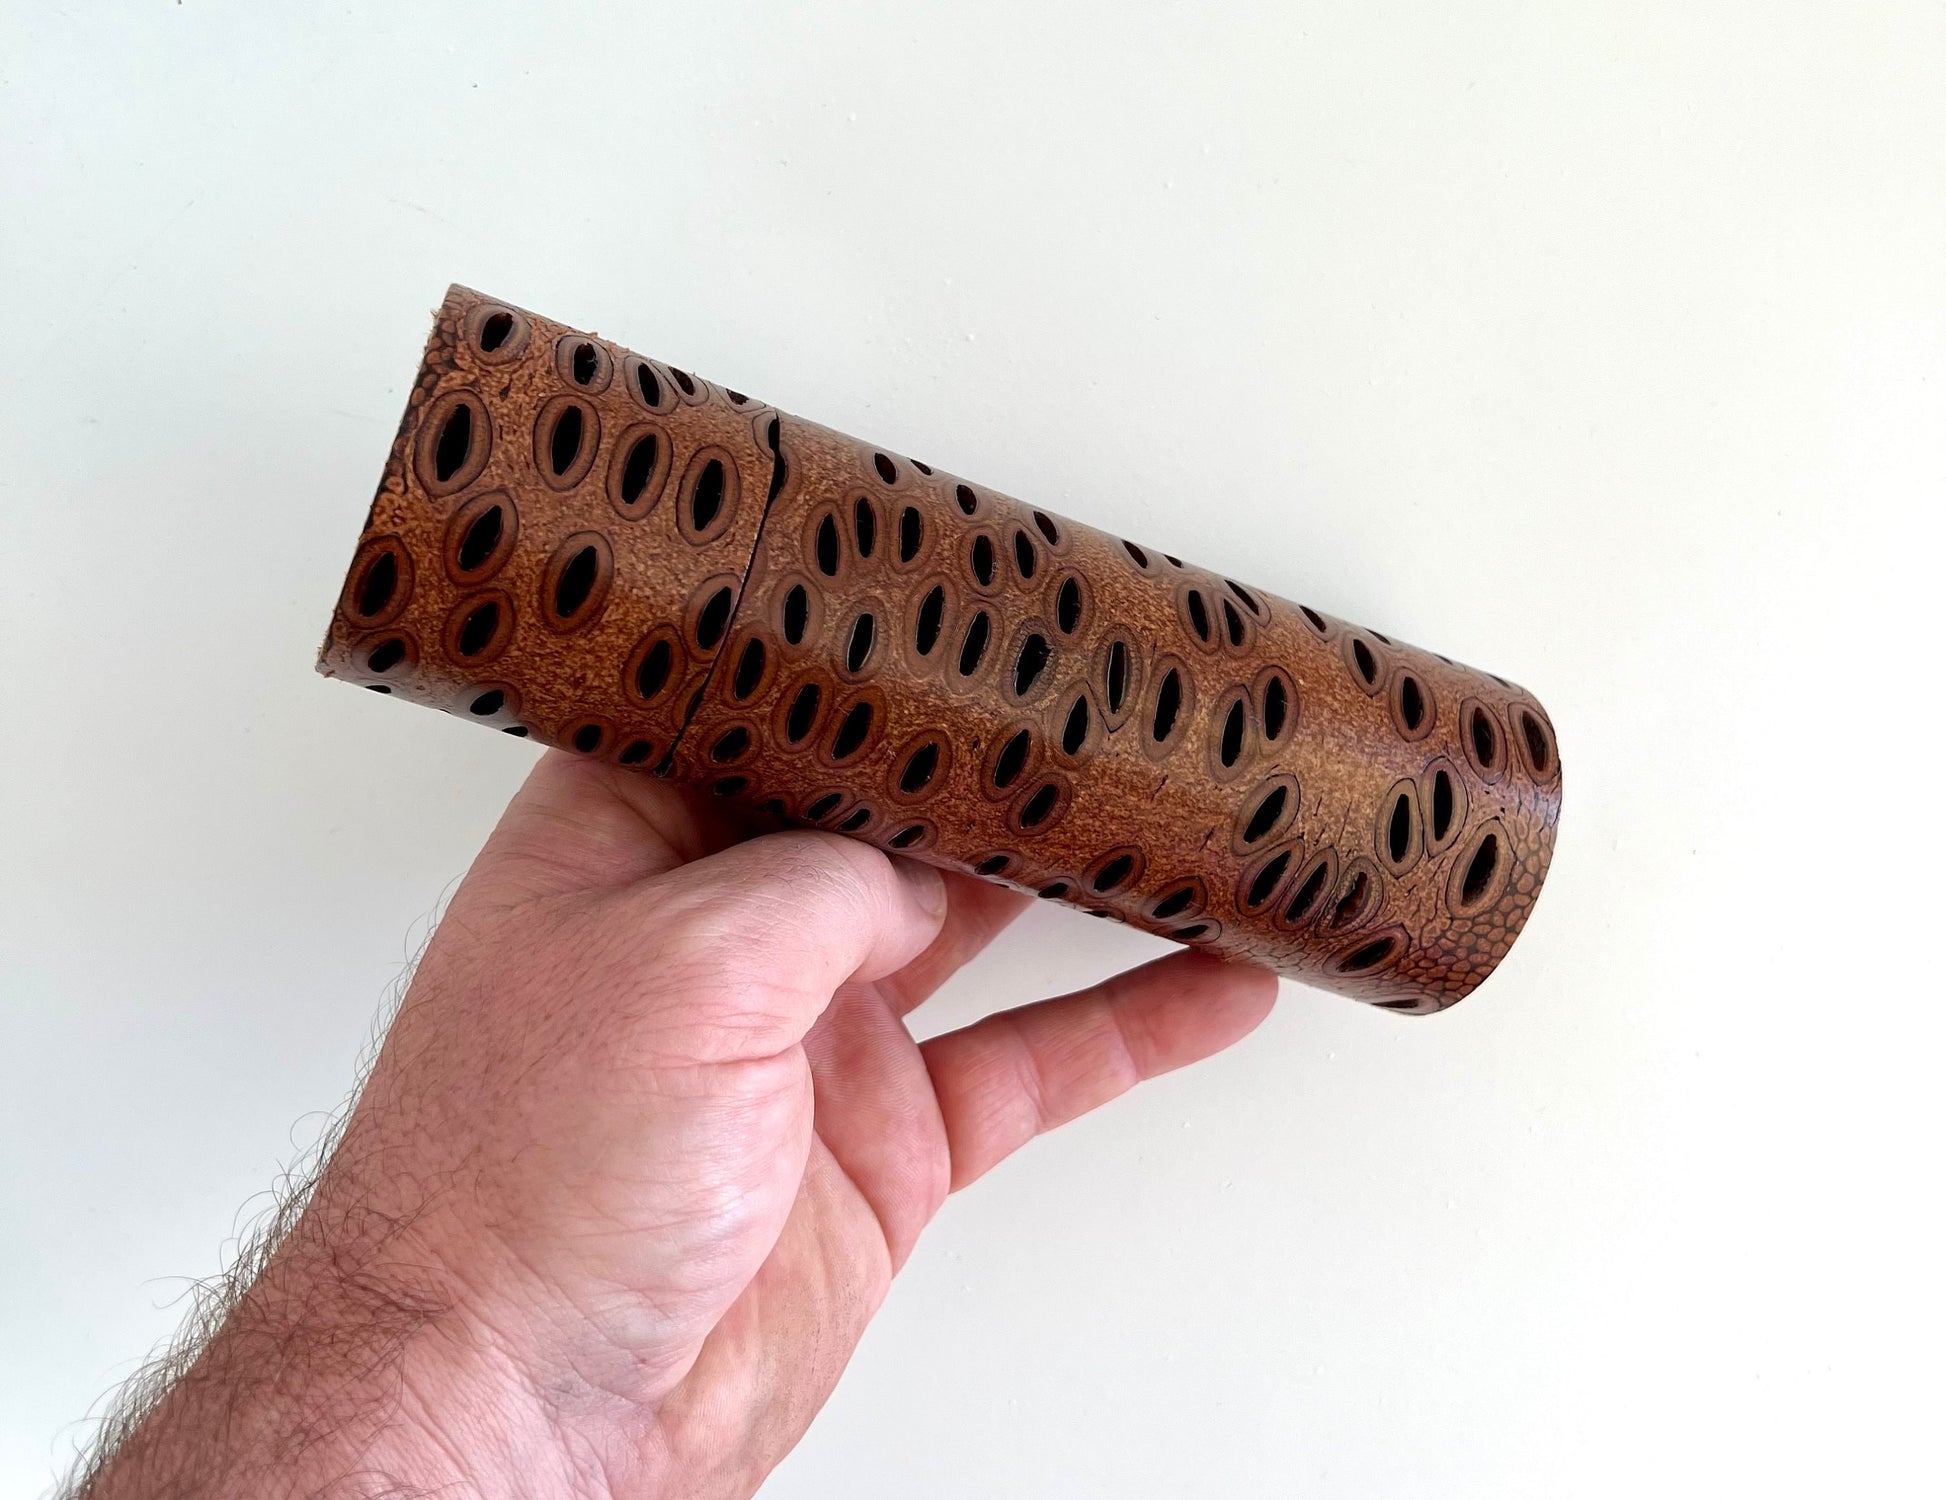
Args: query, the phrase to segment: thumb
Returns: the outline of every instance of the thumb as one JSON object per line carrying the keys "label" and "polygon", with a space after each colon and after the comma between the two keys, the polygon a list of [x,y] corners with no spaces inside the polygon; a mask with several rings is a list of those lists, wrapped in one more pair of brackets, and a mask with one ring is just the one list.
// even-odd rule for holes
{"label": "thumb", "polygon": [[842,984],[892,974],[923,953],[938,935],[948,909],[944,881],[936,869],[833,834],[797,829],[756,837],[605,896],[605,919],[648,936],[659,1019],[692,1021],[710,1036],[695,1060],[770,1055],[799,1042]]}

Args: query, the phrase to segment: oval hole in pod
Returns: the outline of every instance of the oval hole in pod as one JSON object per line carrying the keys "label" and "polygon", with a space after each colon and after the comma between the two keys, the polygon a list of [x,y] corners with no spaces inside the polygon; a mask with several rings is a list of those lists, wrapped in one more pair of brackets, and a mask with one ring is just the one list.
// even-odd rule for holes
{"label": "oval hole in pod", "polygon": [[1148,915],[1156,921],[1167,921],[1201,907],[1205,902],[1206,898],[1200,882],[1192,880],[1178,885],[1163,893],[1151,906]]}
{"label": "oval hole in pod", "polygon": [[518,532],[518,511],[507,496],[496,491],[472,498],[454,514],[447,527],[446,559],[448,574],[463,586],[481,582],[498,572],[511,556]]}
{"label": "oval hole in pod", "polygon": [[1274,744],[1282,740],[1295,721],[1294,709],[1296,701],[1294,686],[1289,676],[1282,668],[1272,667],[1261,674],[1257,684],[1261,734],[1266,742]]}
{"label": "oval hole in pod", "polygon": [[665,692],[673,680],[676,652],[674,640],[665,628],[648,634],[636,647],[624,672],[624,686],[638,701],[652,702]]}
{"label": "oval hole in pod", "polygon": [[816,727],[822,698],[821,687],[815,682],[807,682],[798,688],[791,700],[784,719],[783,738],[788,744],[797,745],[809,739]]}
{"label": "oval hole in pod", "polygon": [[876,546],[877,530],[876,512],[869,498],[860,495],[854,503],[854,535],[857,554],[863,560],[871,557]]}
{"label": "oval hole in pod", "polygon": [[767,662],[767,651],[761,639],[750,637],[739,652],[731,684],[731,696],[738,701],[747,701],[755,695],[762,683]]}
{"label": "oval hole in pod", "polygon": [[612,553],[605,538],[598,533],[584,532],[566,538],[555,551],[543,576],[541,590],[542,616],[551,629],[563,633],[583,629],[600,617],[612,579],[613,569]]}
{"label": "oval hole in pod", "polygon": [[936,584],[923,597],[915,617],[913,642],[915,652],[922,658],[930,657],[939,642],[944,624],[946,597],[944,587]]}
{"label": "oval hole in pod", "polygon": [[1417,863],[1423,848],[1424,838],[1417,783],[1408,778],[1396,782],[1381,801],[1375,827],[1375,844],[1381,863],[1395,875],[1403,874]]}

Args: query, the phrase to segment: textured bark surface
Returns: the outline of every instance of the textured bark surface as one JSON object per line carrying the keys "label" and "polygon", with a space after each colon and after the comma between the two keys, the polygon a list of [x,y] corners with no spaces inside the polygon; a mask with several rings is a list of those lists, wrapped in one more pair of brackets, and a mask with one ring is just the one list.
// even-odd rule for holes
{"label": "textured bark surface", "polygon": [[1503,957],[1529,915],[1551,857],[1561,789],[1558,751],[1546,713],[1522,688],[796,418],[595,338],[455,286],[444,304],[319,661],[321,671],[587,755],[696,782],[786,817],[966,870],[1404,1013],[1437,1011],[1472,991]]}

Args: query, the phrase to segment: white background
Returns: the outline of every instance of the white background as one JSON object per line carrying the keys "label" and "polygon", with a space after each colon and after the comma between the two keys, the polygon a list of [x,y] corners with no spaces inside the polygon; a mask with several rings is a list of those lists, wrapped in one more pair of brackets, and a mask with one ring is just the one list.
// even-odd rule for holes
{"label": "white background", "polygon": [[[533,756],[529,746],[313,677],[311,663],[439,297],[458,279],[1041,503],[1530,684],[1557,722],[1567,775],[1560,851],[1533,922],[1497,978],[1450,1015],[1412,1022],[1293,987],[1249,1043],[1045,1141],[947,1207],[772,1497],[1903,1495],[1939,1491],[1942,1074],[1937,514],[1946,482],[1946,10],[1937,4],[1725,3],[707,5],[5,4],[0,48],[0,1490],[35,1494],[89,1431],[82,1416],[180,1317],[181,1297],[345,1093],[385,992]],[[1142,936],[1039,908],[919,1019],[928,1030],[1095,977],[1159,947]]]}

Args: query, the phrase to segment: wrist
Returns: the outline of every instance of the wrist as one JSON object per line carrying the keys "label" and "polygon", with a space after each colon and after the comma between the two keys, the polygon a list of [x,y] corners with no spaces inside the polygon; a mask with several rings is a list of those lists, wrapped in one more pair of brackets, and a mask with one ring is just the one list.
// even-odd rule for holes
{"label": "wrist", "polygon": [[332,1500],[405,1500],[422,1495],[469,1500],[612,1500],[608,1468],[557,1423],[545,1381],[498,1335],[485,1307],[411,1227],[368,1211],[331,1213],[334,1184],[327,1179],[313,1204],[202,1349],[82,1495],[89,1500],[185,1493],[217,1500],[290,1495]]}

